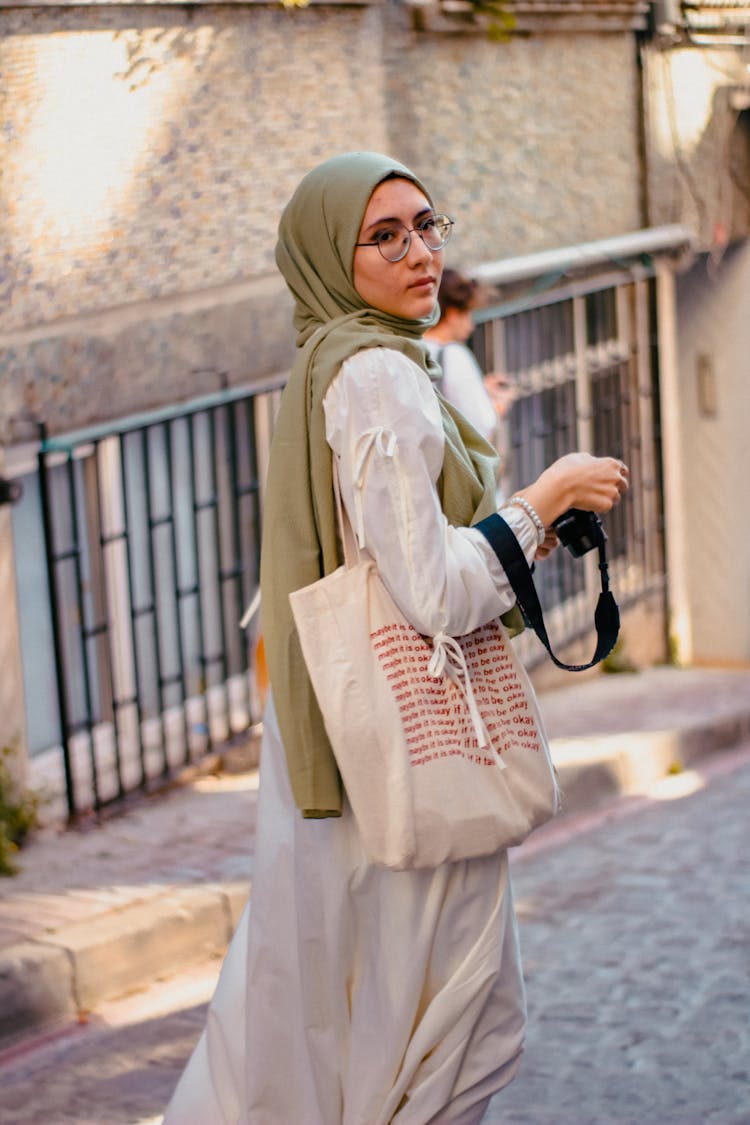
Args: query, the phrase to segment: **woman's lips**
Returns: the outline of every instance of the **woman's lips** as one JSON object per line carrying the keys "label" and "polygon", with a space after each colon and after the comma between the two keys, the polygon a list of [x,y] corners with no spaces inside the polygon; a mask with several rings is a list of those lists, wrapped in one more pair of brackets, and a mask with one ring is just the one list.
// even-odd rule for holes
{"label": "woman's lips", "polygon": [[431,277],[425,277],[411,283],[409,288],[420,289],[424,289],[433,288],[435,285],[435,279]]}

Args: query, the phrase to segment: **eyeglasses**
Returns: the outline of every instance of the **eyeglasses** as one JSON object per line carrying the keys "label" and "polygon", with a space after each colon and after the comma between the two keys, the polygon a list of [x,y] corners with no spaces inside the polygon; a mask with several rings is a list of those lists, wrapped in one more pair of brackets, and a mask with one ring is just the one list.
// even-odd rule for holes
{"label": "eyeglasses", "polygon": [[426,247],[433,251],[441,249],[449,240],[454,223],[453,219],[444,214],[428,215],[411,230],[400,223],[387,225],[377,231],[372,241],[354,244],[359,247],[376,246],[384,259],[389,262],[396,263],[406,257],[411,245],[411,234],[417,233]]}

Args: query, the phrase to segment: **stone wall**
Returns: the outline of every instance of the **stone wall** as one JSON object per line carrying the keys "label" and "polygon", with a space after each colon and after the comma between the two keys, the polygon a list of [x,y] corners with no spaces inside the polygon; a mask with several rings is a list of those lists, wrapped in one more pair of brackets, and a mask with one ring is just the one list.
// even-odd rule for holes
{"label": "stone wall", "polygon": [[285,11],[266,7],[118,7],[2,11],[6,34],[0,45],[0,68],[5,76],[2,122],[6,145],[0,189],[7,225],[2,237],[6,268],[0,317],[0,416],[6,421],[19,414],[42,418],[56,431],[217,389],[222,371],[239,382],[285,367],[290,355],[289,306],[273,263],[275,230],[281,208],[304,170],[344,146],[387,148],[379,12],[369,7]]}
{"label": "stone wall", "polygon": [[53,433],[206,393],[224,384],[254,380],[286,368],[291,357],[290,304],[272,261],[279,212],[302,173],[335,150],[381,148],[411,164],[434,186],[435,198],[458,219],[449,261],[467,264],[619,233],[640,226],[635,46],[630,34],[531,37],[496,43],[482,36],[414,32],[402,5],[316,6],[290,11],[258,4],[227,6],[108,6],[2,9],[0,113],[5,149],[0,172],[3,271],[0,290],[0,444],[29,436],[27,422],[44,421]]}
{"label": "stone wall", "polygon": [[407,163],[429,172],[439,203],[459,219],[448,257],[475,264],[629,232],[642,225],[639,208],[638,85],[635,45],[630,36],[587,35],[516,38],[496,43],[484,37],[432,35],[393,29],[388,37],[388,104],[392,129]]}

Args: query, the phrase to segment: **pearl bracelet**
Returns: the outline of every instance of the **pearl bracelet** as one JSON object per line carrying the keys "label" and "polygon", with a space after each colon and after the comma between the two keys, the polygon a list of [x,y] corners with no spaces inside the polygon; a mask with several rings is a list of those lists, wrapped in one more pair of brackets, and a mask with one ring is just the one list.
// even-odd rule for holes
{"label": "pearl bracelet", "polygon": [[533,507],[524,497],[518,496],[513,496],[506,502],[510,506],[516,506],[522,508],[532,521],[537,532],[539,547],[543,544],[546,537],[546,529],[541,519],[536,511]]}

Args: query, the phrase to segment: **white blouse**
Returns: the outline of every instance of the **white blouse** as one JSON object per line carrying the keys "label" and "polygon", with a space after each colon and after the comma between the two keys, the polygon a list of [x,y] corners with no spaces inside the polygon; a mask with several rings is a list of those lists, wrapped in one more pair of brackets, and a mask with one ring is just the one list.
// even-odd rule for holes
{"label": "white blouse", "polygon": [[[428,375],[402,353],[384,348],[362,349],[344,363],[325,395],[326,438],[337,457],[343,502],[359,542],[376,561],[381,578],[401,611],[420,633],[431,637],[442,631],[452,636],[462,636],[510,609],[516,601],[501,564],[483,534],[473,528],[451,528],[443,514],[435,487],[443,465],[444,437],[438,400]],[[530,564],[539,542],[533,522],[520,508],[504,507],[503,517],[513,530]]]}

